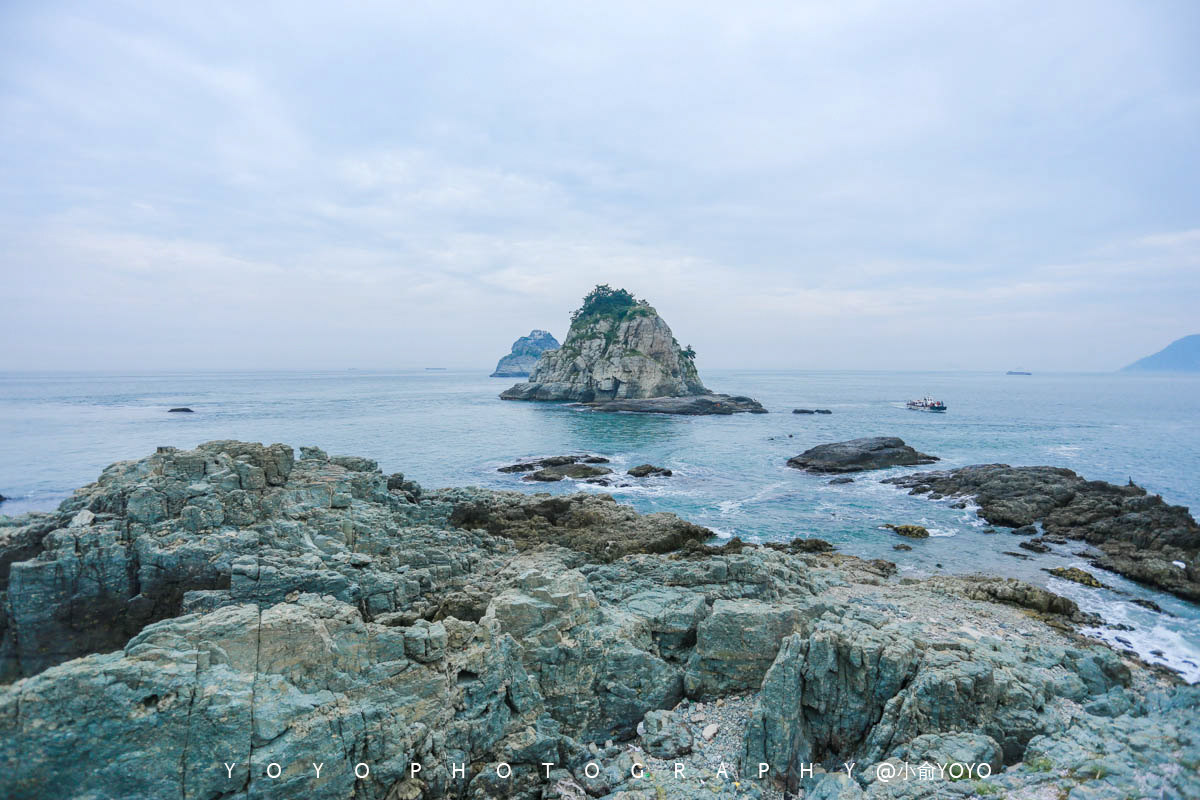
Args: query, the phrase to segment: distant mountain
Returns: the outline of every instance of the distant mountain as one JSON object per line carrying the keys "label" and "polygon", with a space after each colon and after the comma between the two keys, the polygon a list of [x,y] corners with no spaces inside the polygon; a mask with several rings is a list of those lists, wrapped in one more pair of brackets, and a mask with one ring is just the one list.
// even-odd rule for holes
{"label": "distant mountain", "polygon": [[1153,372],[1200,372],[1200,334],[1193,334],[1176,340],[1159,352],[1141,359],[1125,367],[1122,371]]}

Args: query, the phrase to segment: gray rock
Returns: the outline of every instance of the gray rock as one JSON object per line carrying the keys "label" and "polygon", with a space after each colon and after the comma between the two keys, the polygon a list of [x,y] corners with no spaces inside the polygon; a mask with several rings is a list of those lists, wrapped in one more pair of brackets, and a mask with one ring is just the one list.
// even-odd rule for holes
{"label": "gray rock", "polygon": [[523,476],[522,480],[542,482],[557,482],[565,478],[578,479],[591,478],[612,473],[611,469],[604,467],[598,467],[587,464],[568,464],[564,465],[547,467]]}
{"label": "gray rock", "polygon": [[935,457],[920,453],[896,437],[868,437],[846,441],[816,446],[788,460],[788,466],[817,473],[843,473],[932,463],[939,460]]}
{"label": "gray rock", "polygon": [[1048,701],[1057,698],[1075,701],[1090,694],[1103,693],[1130,682],[1129,670],[1111,651],[1035,651],[1017,646],[999,647],[999,643],[956,640],[954,644],[926,640],[917,626],[888,621],[880,616],[849,608],[841,617],[831,612],[816,622],[809,634],[797,633],[786,639],[764,680],[761,694],[748,728],[746,757],[750,762],[766,761],[794,787],[799,783],[799,765],[806,762],[879,761],[926,734],[947,734],[970,726],[977,735],[993,738],[1007,764],[1018,760],[1033,736],[1062,728],[1057,717],[1047,712]]}
{"label": "gray rock", "polygon": [[451,492],[439,496],[454,502],[449,523],[460,528],[485,530],[492,534],[509,538],[520,547],[527,548],[550,543],[558,544],[603,560],[610,560],[632,553],[663,553],[679,549],[689,542],[702,542],[715,536],[710,530],[687,522],[670,513],[660,512],[641,516],[627,506],[620,505],[609,495],[582,494],[566,496],[530,495],[514,492],[473,493]]}
{"label": "gray rock", "polygon": [[688,696],[702,697],[758,688],[767,670],[774,660],[781,641],[795,629],[802,616],[798,610],[746,599],[732,600],[721,599],[714,602],[711,614],[698,626],[696,648],[689,661],[685,678]]}
{"label": "gray rock", "polygon": [[495,370],[490,377],[527,377],[533,369],[542,353],[560,347],[558,341],[547,331],[535,329],[528,335],[517,339],[511,347],[511,352],[500,359]]}
{"label": "gray rock", "polygon": [[1200,527],[1184,507],[1169,504],[1131,482],[1124,486],[1083,479],[1071,470],[1046,466],[1016,467],[1000,464],[970,466],[948,471],[915,474],[885,481],[909,489],[912,494],[970,495],[980,505],[979,515],[991,524],[1036,532],[1035,523],[1040,523],[1046,537],[1058,540],[1084,540],[1102,551],[1096,565],[1191,600],[1200,600]]}
{"label": "gray rock", "polygon": [[805,793],[805,800],[862,800],[866,796],[858,784],[844,772],[832,772],[824,775],[810,790]]}
{"label": "gray rock", "polygon": [[674,474],[671,469],[645,464],[631,468],[626,473],[634,477],[644,477],[653,476],[668,477]]}
{"label": "gray rock", "polygon": [[644,720],[645,733],[642,737],[643,748],[652,756],[662,759],[673,759],[691,752],[693,745],[693,737],[685,721],[676,714],[665,710],[656,710],[646,713]]}

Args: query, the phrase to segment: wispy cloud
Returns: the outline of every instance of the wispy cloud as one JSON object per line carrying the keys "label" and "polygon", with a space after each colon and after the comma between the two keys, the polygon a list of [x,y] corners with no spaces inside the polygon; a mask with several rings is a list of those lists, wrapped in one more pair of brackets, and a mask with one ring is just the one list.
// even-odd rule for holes
{"label": "wispy cloud", "polygon": [[[320,4],[8,4],[0,13],[0,268],[13,303],[1,320],[0,368],[107,366],[386,366],[429,361],[485,366],[517,336],[536,326],[564,332],[567,313],[592,283],[614,282],[650,298],[706,365],[896,367],[1112,368],[1193,330],[1200,285],[1200,202],[1193,179],[1200,156],[1200,60],[1189,35],[1200,19],[1193,3],[922,3],[899,6],[862,0],[838,4],[607,4],[602,8],[536,4],[364,4],[342,9]],[[913,347],[914,328],[940,332]]]}

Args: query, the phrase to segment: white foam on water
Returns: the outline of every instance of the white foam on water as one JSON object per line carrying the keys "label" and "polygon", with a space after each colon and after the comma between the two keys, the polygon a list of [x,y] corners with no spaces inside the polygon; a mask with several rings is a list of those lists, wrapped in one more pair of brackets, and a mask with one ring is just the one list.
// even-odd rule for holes
{"label": "white foam on water", "polygon": [[725,539],[730,539],[736,536],[734,532],[729,531],[709,525],[706,525],[706,527],[714,533],[718,538]]}
{"label": "white foam on water", "polygon": [[[1133,650],[1144,662],[1165,666],[1179,673],[1190,683],[1200,682],[1200,646],[1184,637],[1181,628],[1195,624],[1179,617],[1167,617],[1133,604],[1111,590],[1091,587],[1052,577],[1047,583],[1047,588],[1076,602],[1083,611],[1099,615],[1108,625],[1128,626],[1131,630],[1115,630],[1107,626],[1082,628],[1080,632],[1089,637],[1103,641],[1118,650]],[[1101,582],[1119,586],[1126,582],[1117,575],[1091,567]],[[1072,563],[1073,566],[1087,566],[1086,562],[1079,560]]]}
{"label": "white foam on water", "polygon": [[723,515],[727,515],[735,513],[741,510],[745,505],[758,503],[770,499],[772,494],[778,489],[786,485],[783,483],[773,483],[764,487],[749,497],[733,500],[727,500],[719,502],[717,506],[718,511]]}
{"label": "white foam on water", "polygon": [[[1149,629],[1113,630],[1106,628],[1082,628],[1081,634],[1103,641],[1118,650],[1134,650],[1144,662],[1165,666],[1177,672],[1189,683],[1200,683],[1200,649],[1194,648],[1175,631],[1160,625]],[[1155,651],[1162,654],[1156,656]]]}

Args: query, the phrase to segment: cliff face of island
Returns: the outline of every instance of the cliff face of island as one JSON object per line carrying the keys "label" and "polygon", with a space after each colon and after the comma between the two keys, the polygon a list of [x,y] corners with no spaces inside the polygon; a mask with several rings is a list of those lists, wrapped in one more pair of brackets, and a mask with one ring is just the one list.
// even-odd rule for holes
{"label": "cliff face of island", "polygon": [[569,332],[561,347],[555,351],[542,354],[527,383],[515,385],[501,395],[506,399],[588,402],[606,400],[672,397],[707,394],[693,363],[694,354],[680,347],[667,324],[648,303],[636,299],[624,290],[600,286],[591,292],[573,316]]}
{"label": "cliff face of island", "polygon": [[500,359],[495,370],[490,377],[525,377],[530,375],[543,352],[560,348],[559,342],[547,331],[535,329],[528,335],[517,339],[512,346],[510,353]]}
{"label": "cliff face of island", "polygon": [[[695,353],[690,347],[681,347],[667,324],[646,301],[637,299],[626,290],[597,285],[574,314],[568,335],[559,349],[543,353],[526,383],[519,383],[499,395],[505,400],[565,401],[595,404],[602,409],[607,402],[621,405],[610,410],[645,411],[688,414],[731,413],[738,411],[762,411],[762,407],[749,398],[712,394],[701,382],[694,363]],[[710,398],[706,401],[668,403],[664,398]]]}
{"label": "cliff face of island", "polygon": [[[667,513],[639,514],[604,495],[547,496],[464,488],[426,492],[399,473],[385,475],[374,461],[304,448],[221,441],[113,465],[53,513],[32,513],[0,524],[0,664],[0,785],[6,798],[194,798],[587,800],[591,798],[778,800],[784,788],[818,798],[1054,797],[1083,786],[1087,797],[1200,797],[1200,692],[1069,630],[1100,623],[1069,600],[1018,581],[979,577],[899,581],[894,564],[815,551],[812,539],[787,544],[706,546],[710,532]],[[926,761],[948,769],[941,778],[887,781],[877,768]],[[953,781],[970,763],[973,777]]]}
{"label": "cliff face of island", "polygon": [[1125,367],[1121,371],[1134,372],[1200,372],[1200,334],[1193,334],[1176,340],[1159,352],[1141,359]]}

